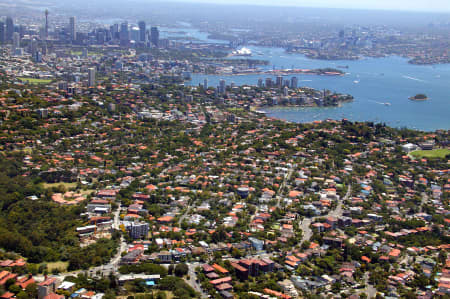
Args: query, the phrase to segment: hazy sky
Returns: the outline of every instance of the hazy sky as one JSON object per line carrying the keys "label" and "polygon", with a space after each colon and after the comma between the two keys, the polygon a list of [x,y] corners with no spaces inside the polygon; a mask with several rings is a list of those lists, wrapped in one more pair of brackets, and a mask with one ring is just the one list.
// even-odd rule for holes
{"label": "hazy sky", "polygon": [[239,4],[265,5],[288,6],[298,6],[319,7],[342,8],[371,9],[403,10],[425,11],[450,12],[450,0],[176,0],[182,2],[200,2],[204,3]]}

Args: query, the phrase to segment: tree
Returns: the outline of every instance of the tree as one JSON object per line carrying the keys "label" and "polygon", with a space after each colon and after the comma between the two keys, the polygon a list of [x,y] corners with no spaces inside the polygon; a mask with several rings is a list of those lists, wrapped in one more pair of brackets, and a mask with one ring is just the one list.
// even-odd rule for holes
{"label": "tree", "polygon": [[184,263],[179,263],[181,264],[177,264],[175,268],[175,275],[181,277],[187,274],[189,270],[188,265]]}

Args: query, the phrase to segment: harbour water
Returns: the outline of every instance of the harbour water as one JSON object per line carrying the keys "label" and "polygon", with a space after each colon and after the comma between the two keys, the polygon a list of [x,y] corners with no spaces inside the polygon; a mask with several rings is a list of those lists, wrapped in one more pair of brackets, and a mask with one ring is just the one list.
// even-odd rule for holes
{"label": "harbour water", "polygon": [[[355,99],[353,102],[344,104],[340,107],[326,108],[271,108],[266,110],[270,116],[295,122],[309,122],[317,120],[346,118],[355,121],[369,121],[385,123],[390,126],[397,127],[405,127],[428,131],[440,129],[450,129],[450,64],[425,66],[408,64],[408,59],[394,56],[383,58],[369,58],[353,61],[327,61],[310,59],[300,54],[289,54],[280,48],[269,48],[249,46],[253,54],[252,58],[266,60],[271,63],[261,69],[286,69],[290,68],[313,69],[331,67],[336,68],[344,66],[349,66],[340,70],[348,73],[344,76],[336,76],[300,75],[285,76],[285,79],[295,76],[299,79],[299,86],[306,86],[318,89],[327,89],[341,93],[347,93],[353,95]],[[241,75],[219,76],[192,74],[192,80],[186,84],[197,85],[207,78],[210,86],[217,86],[220,79],[225,79],[227,84],[235,83],[237,85],[256,85],[259,78],[274,77],[265,75]],[[429,101],[412,101],[407,98],[422,92],[429,97]],[[206,35],[190,27],[189,35],[208,42]]]}

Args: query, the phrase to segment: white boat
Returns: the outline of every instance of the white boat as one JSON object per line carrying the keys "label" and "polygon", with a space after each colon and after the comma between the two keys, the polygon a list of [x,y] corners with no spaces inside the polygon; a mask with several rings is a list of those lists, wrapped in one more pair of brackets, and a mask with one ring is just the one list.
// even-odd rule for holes
{"label": "white boat", "polygon": [[358,80],[353,81],[354,84],[357,84],[361,81]]}
{"label": "white boat", "polygon": [[237,56],[250,56],[252,55],[252,51],[250,49],[243,47],[243,48],[236,50],[232,52],[232,55]]}

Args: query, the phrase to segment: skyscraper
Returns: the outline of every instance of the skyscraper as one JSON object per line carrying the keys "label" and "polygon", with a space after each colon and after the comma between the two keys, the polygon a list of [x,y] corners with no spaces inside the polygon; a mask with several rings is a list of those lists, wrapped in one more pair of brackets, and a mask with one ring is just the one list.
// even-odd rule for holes
{"label": "skyscraper", "polygon": [[139,41],[143,43],[147,42],[146,41],[146,23],[144,21],[140,21],[138,24],[139,28]]}
{"label": "skyscraper", "polygon": [[156,47],[160,46],[159,45],[159,31],[158,27],[151,27],[151,43]]}
{"label": "skyscraper", "polygon": [[90,87],[94,87],[95,85],[95,80],[96,82],[95,76],[96,78],[96,73],[95,68],[89,68],[88,71],[88,86]]}
{"label": "skyscraper", "polygon": [[11,42],[13,38],[14,28],[14,23],[12,18],[11,17],[7,17],[6,22],[6,40],[7,42]]}
{"label": "skyscraper", "polygon": [[76,20],[74,16],[69,18],[69,29],[70,39],[71,41],[75,41],[76,39]]}
{"label": "skyscraper", "polygon": [[5,28],[5,24],[2,22],[0,22],[0,44],[4,44],[6,41]]}
{"label": "skyscraper", "polygon": [[298,88],[298,78],[296,77],[292,77],[291,80],[291,88],[296,89],[294,88]]}
{"label": "skyscraper", "polygon": [[18,32],[14,32],[13,35],[13,45],[14,49],[20,48],[20,34]]}
{"label": "skyscraper", "polygon": [[45,36],[46,40],[48,37],[49,28],[48,19],[48,14],[49,14],[48,10],[45,10]]}
{"label": "skyscraper", "polygon": [[206,78],[205,77],[203,87],[205,90],[208,89],[208,79]]}
{"label": "skyscraper", "polygon": [[226,90],[226,84],[225,80],[221,79],[219,82],[219,93],[224,94]]}
{"label": "skyscraper", "polygon": [[120,34],[119,32],[120,38],[120,43],[123,47],[124,46],[128,45],[129,41],[129,37],[128,22],[125,22],[121,24],[120,29]]}
{"label": "skyscraper", "polygon": [[276,79],[276,85],[279,89],[280,88],[283,86],[283,77],[281,76],[277,76]]}

